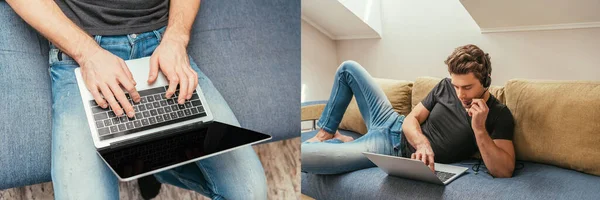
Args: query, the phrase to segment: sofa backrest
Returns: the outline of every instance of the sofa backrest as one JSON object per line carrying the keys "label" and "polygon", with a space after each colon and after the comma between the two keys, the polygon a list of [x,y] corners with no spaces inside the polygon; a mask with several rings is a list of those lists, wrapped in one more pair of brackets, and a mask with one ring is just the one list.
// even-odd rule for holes
{"label": "sofa backrest", "polygon": [[[600,176],[600,82],[584,81],[553,81],[519,80],[510,80],[505,86],[490,86],[490,92],[511,110],[515,120],[514,142],[516,155],[518,160],[530,161],[554,165]],[[429,77],[419,77],[414,82],[383,79],[376,79],[390,100],[395,110],[401,114],[407,115],[431,90],[443,78]],[[355,101],[353,99],[343,118],[340,128],[364,134],[367,131]]]}
{"label": "sofa backrest", "polygon": [[524,80],[509,80],[506,85],[506,101],[515,119],[515,129],[514,142],[517,159],[544,163],[572,169],[600,176],[600,82],[582,81],[546,81]]}
{"label": "sofa backrest", "polygon": [[[386,79],[375,78],[375,81],[385,93],[392,106],[395,111],[401,114],[406,115],[411,111],[410,101],[413,83],[409,81]],[[340,129],[349,130],[359,133],[364,134],[367,132],[367,128],[359,110],[357,103],[355,98],[353,98],[350,103],[347,109],[339,126]]]}

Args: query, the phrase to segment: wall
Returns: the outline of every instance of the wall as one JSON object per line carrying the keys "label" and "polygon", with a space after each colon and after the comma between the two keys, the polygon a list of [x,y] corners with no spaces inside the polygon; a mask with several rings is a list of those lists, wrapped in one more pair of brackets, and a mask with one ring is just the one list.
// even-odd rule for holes
{"label": "wall", "polygon": [[322,100],[328,99],[330,93],[334,75],[336,70],[339,65],[337,57],[335,42],[304,21],[302,21],[301,29],[301,67],[301,81],[304,89],[304,96],[303,101]]}
{"label": "wall", "polygon": [[[490,54],[493,68],[493,85],[503,85],[507,80],[515,78],[568,80],[600,80],[600,28],[544,31],[493,33],[481,34],[477,25],[458,0],[453,1],[431,0],[416,1],[402,0],[382,0],[383,39],[347,40],[337,42],[338,63],[350,59],[358,61],[375,77],[413,80],[419,76],[432,76],[443,77],[448,76],[447,69],[443,62],[456,46],[472,43],[477,45]],[[331,81],[326,81],[325,83],[330,85]]]}

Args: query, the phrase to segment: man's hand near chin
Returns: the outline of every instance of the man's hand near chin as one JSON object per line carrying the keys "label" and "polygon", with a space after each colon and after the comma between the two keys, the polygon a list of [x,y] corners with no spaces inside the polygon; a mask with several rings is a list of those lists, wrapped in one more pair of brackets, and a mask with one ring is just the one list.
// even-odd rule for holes
{"label": "man's hand near chin", "polygon": [[469,110],[469,115],[472,116],[472,128],[475,134],[477,144],[484,162],[489,171],[494,177],[501,178],[508,178],[512,177],[515,165],[515,159],[514,146],[512,140],[500,139],[492,139],[486,129],[485,124],[489,110],[484,99],[474,99],[471,107]]}

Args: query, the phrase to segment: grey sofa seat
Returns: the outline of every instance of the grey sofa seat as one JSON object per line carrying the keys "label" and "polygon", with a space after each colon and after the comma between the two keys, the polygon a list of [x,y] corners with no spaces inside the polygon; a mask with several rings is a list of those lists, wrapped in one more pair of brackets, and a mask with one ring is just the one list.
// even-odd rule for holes
{"label": "grey sofa seat", "polygon": [[0,86],[0,141],[0,189],[13,187],[21,185],[27,185],[50,180],[51,121],[51,86],[48,71],[48,51],[47,42],[19,17],[12,10],[4,1],[0,1]]}
{"label": "grey sofa seat", "polygon": [[[316,175],[303,172],[301,176],[301,193],[319,200],[334,199],[600,199],[600,177],[544,164],[517,161],[524,164],[523,168],[515,171],[514,177],[495,179],[481,170],[476,176],[472,168],[476,160],[467,160],[453,165],[470,168],[466,173],[445,187],[418,181],[389,176],[377,167],[370,168],[337,175]],[[315,135],[317,131],[312,131],[301,134],[302,142]],[[343,134],[358,138],[360,134],[349,131],[339,130]]]}
{"label": "grey sofa seat", "polygon": [[[204,73],[210,78],[232,109],[242,127],[273,135],[273,141],[297,137],[300,130],[300,97],[300,0],[204,0],[197,16],[188,49],[190,54]],[[15,187],[50,181],[51,119],[51,96],[50,78],[48,72],[48,42],[18,16],[4,1],[0,1],[0,88],[0,170],[0,189]]]}

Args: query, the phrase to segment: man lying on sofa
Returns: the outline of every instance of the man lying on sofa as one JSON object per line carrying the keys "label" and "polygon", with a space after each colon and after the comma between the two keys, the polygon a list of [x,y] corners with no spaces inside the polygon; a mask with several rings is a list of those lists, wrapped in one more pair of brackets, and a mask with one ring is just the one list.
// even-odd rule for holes
{"label": "man lying on sofa", "polygon": [[[344,62],[337,70],[331,95],[318,123],[321,128],[317,135],[302,144],[302,171],[315,174],[337,174],[376,166],[361,154],[365,151],[396,156],[401,156],[421,160],[434,171],[434,161],[441,163],[451,163],[466,159],[479,151],[490,174],[495,177],[511,177],[515,167],[515,154],[512,140],[514,129],[513,117],[508,107],[500,103],[488,90],[491,83],[491,64],[489,55],[475,45],[465,45],[455,49],[445,62],[451,77],[443,79],[432,90],[407,116],[396,113],[382,90],[377,86],[368,72],[357,63],[352,61]],[[355,140],[338,132],[337,128],[349,103],[354,95],[360,111],[369,131],[363,136]]]}

